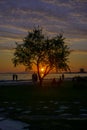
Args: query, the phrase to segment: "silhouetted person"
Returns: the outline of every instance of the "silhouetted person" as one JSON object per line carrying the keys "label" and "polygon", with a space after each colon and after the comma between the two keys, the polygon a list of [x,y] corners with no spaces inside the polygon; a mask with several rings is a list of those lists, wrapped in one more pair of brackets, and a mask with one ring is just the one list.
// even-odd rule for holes
{"label": "silhouetted person", "polygon": [[15,76],[17,82],[18,78],[18,75],[17,74]]}
{"label": "silhouetted person", "polygon": [[62,74],[62,80],[64,80],[64,74]]}
{"label": "silhouetted person", "polygon": [[33,83],[37,83],[38,78],[36,73],[34,72],[32,75],[32,79]]}
{"label": "silhouetted person", "polygon": [[13,81],[16,80],[17,82],[18,78],[18,75],[17,74],[13,74]]}

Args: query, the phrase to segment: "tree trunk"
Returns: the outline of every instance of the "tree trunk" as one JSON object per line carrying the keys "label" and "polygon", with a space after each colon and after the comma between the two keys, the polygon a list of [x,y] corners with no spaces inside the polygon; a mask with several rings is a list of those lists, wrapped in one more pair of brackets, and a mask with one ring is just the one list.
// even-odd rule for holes
{"label": "tree trunk", "polygon": [[41,78],[39,79],[40,83],[40,85],[39,83],[40,87],[42,87],[43,79]]}

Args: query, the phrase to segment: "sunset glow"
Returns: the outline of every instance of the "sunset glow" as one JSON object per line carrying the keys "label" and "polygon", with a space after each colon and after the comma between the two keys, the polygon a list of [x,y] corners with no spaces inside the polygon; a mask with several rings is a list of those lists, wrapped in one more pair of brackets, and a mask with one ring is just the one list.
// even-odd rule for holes
{"label": "sunset glow", "polygon": [[[20,0],[16,1],[8,0],[1,0],[0,3],[0,72],[18,72],[25,71],[25,67],[23,66],[19,66],[16,68],[14,67],[11,59],[12,59],[14,51],[15,46],[15,42],[22,43],[23,40],[27,33],[32,30],[34,26],[38,26],[38,25],[43,28],[43,33],[47,35],[45,36],[51,37],[55,36],[58,34],[63,32],[65,39],[66,37],[66,42],[70,48],[71,52],[69,59],[69,64],[72,72],[73,71],[79,71],[80,68],[84,68],[85,71],[87,71],[87,21],[87,0],[36,0],[25,0]],[[41,68],[40,72],[44,72],[44,68]]]}
{"label": "sunset glow", "polygon": [[44,72],[44,68],[41,68],[41,72]]}

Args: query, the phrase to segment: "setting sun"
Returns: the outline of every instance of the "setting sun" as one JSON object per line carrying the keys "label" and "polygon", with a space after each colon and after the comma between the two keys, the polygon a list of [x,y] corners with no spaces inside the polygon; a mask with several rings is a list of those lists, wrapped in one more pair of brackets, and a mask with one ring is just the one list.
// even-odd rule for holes
{"label": "setting sun", "polygon": [[41,72],[45,71],[44,70],[44,68],[41,68]]}

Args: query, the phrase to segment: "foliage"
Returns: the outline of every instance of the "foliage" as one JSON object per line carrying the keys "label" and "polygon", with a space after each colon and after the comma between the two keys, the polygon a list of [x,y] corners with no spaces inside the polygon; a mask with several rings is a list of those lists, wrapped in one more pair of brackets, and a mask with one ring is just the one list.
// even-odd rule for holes
{"label": "foliage", "polygon": [[[65,43],[65,37],[64,39],[63,34],[60,34],[52,38],[46,38],[42,32],[42,28],[41,30],[38,26],[37,28],[34,28],[33,31],[27,33],[29,34],[23,39],[23,43],[21,44],[16,43],[16,46],[13,60],[13,63],[16,67],[19,64],[23,64],[26,68],[26,70],[30,69],[34,69],[34,66],[36,66],[37,71],[40,82],[42,82],[43,78],[52,70],[54,69],[58,70],[62,70],[61,69],[66,71],[69,70],[69,67],[67,63],[69,54],[70,52],[68,47]],[[41,68],[43,68],[43,72],[41,72]]]}

